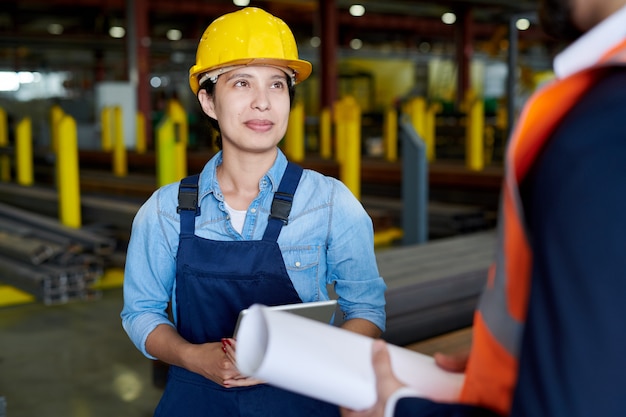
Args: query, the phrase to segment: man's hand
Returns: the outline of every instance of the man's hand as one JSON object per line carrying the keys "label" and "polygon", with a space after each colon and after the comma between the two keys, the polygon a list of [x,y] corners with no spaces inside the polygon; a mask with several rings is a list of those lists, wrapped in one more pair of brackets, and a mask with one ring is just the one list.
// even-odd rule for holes
{"label": "man's hand", "polygon": [[404,386],[395,376],[392,371],[390,356],[386,344],[383,340],[374,340],[372,347],[372,362],[376,378],[377,396],[377,402],[373,407],[367,410],[359,411],[350,410],[343,408],[341,410],[342,417],[383,417],[386,403],[389,397],[397,390]]}
{"label": "man's hand", "polygon": [[469,351],[468,351],[451,354],[435,353],[433,356],[437,365],[441,368],[447,371],[452,372],[457,372],[461,373],[465,371],[469,355]]}

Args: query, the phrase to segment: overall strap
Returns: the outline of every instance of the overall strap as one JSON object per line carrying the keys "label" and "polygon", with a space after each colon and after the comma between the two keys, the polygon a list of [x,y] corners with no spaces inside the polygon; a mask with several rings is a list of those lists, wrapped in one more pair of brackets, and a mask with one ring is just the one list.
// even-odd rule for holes
{"label": "overall strap", "polygon": [[198,205],[198,187],[199,173],[182,179],[179,186],[178,201],[177,211],[180,215],[180,221],[181,225],[180,230],[180,235],[194,235],[195,225],[195,217],[200,215],[200,209]]}
{"label": "overall strap", "polygon": [[293,198],[303,171],[302,167],[296,164],[289,162],[281,181],[272,201],[271,212],[269,216],[268,224],[263,237],[263,241],[277,241],[279,235],[283,225],[288,224],[288,217],[291,209]]}

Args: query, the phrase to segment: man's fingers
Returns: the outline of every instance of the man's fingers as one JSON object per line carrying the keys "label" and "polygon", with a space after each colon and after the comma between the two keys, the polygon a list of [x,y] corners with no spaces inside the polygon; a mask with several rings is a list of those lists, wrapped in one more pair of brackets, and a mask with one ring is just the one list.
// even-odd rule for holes
{"label": "man's fingers", "polygon": [[390,358],[388,350],[384,341],[380,339],[378,339],[373,342],[372,349],[373,361],[374,370],[378,380],[382,378],[389,377],[393,377]]}

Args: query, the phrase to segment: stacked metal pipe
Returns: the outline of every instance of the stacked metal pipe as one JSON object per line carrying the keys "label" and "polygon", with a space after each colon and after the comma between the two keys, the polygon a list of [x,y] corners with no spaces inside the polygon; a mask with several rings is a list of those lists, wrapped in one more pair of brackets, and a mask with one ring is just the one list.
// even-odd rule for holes
{"label": "stacked metal pipe", "polygon": [[21,210],[9,205],[0,203],[0,282],[10,285],[34,295],[40,301],[47,305],[64,303],[73,300],[83,300],[97,297],[100,293],[92,288],[94,282],[98,280],[104,272],[107,257],[113,253],[116,245],[116,239],[83,229],[70,228],[51,218]]}

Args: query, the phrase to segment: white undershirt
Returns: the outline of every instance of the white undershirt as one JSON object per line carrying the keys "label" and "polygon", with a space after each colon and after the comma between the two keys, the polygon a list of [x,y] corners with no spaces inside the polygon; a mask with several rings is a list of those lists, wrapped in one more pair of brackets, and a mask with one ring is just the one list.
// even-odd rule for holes
{"label": "white undershirt", "polygon": [[233,227],[237,232],[241,234],[243,229],[244,224],[247,212],[247,210],[236,210],[229,206],[227,202],[224,199],[224,205],[226,209],[229,214],[231,223]]}

